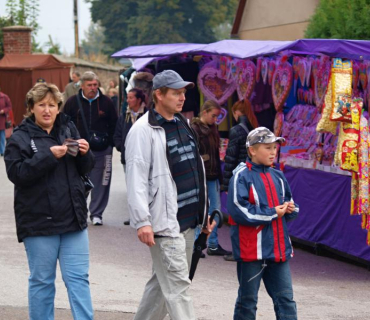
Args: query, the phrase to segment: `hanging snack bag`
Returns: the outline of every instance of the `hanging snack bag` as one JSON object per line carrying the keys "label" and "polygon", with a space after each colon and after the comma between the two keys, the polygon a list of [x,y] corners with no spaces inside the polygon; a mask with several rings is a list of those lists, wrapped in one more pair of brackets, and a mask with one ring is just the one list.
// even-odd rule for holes
{"label": "hanging snack bag", "polygon": [[330,119],[330,115],[332,107],[332,81],[330,78],[325,97],[321,118],[318,123],[316,129],[317,132],[328,132],[334,135],[336,135],[337,122],[331,121]]}
{"label": "hanging snack bag", "polygon": [[332,109],[330,117],[331,121],[337,121],[351,123],[351,113],[350,106],[351,108],[352,84],[352,66],[351,61],[342,61],[342,59],[336,58],[333,59],[332,76]]}

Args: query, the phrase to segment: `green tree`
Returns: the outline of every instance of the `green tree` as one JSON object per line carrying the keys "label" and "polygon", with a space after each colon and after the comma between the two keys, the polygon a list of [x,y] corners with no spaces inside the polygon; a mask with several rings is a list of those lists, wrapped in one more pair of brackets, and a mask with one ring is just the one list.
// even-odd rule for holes
{"label": "green tree", "polygon": [[321,0],[318,5],[314,14],[312,17],[305,33],[305,38],[324,38],[347,39],[359,39],[368,40],[370,37],[370,22],[369,18],[370,10],[370,0]]}
{"label": "green tree", "polygon": [[55,43],[52,38],[50,34],[49,37],[49,41],[44,45],[49,48],[47,52],[50,54],[61,54],[61,50],[60,45],[59,43]]}
{"label": "green tree", "polygon": [[97,55],[103,52],[103,51],[105,47],[105,43],[104,45],[105,38],[104,34],[105,32],[104,28],[99,24],[101,23],[94,23],[92,21],[87,31],[85,31],[85,39],[81,41],[81,44],[82,54],[88,55],[93,54]]}
{"label": "green tree", "polygon": [[232,23],[235,13],[238,0],[232,0],[143,0],[84,0],[91,3],[91,11],[93,22],[100,22],[105,29],[105,44],[111,49],[109,53],[119,50],[127,46],[162,43],[191,42],[199,43],[206,42],[206,43],[218,40],[216,32],[218,26],[225,23]]}
{"label": "green tree", "polygon": [[37,42],[35,38],[40,27],[37,21],[38,16],[39,12],[39,0],[7,0],[6,4],[8,16],[6,19],[9,23],[9,25],[18,25],[29,26],[33,28],[32,35],[32,47],[33,51],[41,51]]}

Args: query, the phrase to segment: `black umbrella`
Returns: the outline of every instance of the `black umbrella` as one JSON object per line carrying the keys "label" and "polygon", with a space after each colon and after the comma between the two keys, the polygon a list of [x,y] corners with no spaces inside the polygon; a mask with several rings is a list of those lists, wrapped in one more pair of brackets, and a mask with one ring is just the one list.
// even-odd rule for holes
{"label": "black umbrella", "polygon": [[[208,235],[202,232],[201,232],[198,237],[195,241],[194,245],[194,249],[192,257],[191,266],[189,274],[189,279],[192,280],[194,276],[197,266],[203,250],[207,248],[207,237]],[[213,221],[216,214],[220,217],[219,218],[218,228],[221,228],[223,224],[223,215],[221,211],[216,209],[217,210],[214,210],[210,216],[210,223],[211,225]]]}

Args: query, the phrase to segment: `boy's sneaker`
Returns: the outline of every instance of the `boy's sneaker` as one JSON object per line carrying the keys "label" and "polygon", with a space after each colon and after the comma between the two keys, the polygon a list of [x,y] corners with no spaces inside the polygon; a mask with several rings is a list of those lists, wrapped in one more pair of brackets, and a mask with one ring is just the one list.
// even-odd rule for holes
{"label": "boy's sneaker", "polygon": [[208,255],[215,255],[219,256],[230,255],[233,253],[230,251],[224,250],[219,244],[217,248],[214,248],[208,247],[207,252]]}
{"label": "boy's sneaker", "polygon": [[92,224],[96,226],[100,226],[103,225],[102,219],[101,219],[98,217],[93,217],[92,222]]}

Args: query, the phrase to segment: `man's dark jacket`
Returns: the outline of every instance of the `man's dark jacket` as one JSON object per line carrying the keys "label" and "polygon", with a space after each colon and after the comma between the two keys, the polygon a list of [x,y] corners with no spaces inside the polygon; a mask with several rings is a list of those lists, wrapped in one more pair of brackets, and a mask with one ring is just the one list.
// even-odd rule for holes
{"label": "man's dark jacket", "polygon": [[85,129],[79,108],[77,99],[80,99],[82,107],[83,108],[88,130],[92,130],[108,134],[109,138],[109,144],[114,147],[113,137],[118,116],[112,100],[108,97],[104,95],[99,91],[99,97],[90,103],[87,99],[82,96],[82,89],[80,89],[78,94],[69,98],[64,107],[63,112],[70,116],[72,121],[74,122],[82,138],[86,139],[88,141],[89,136]]}
{"label": "man's dark jacket", "polygon": [[85,196],[85,187],[80,176],[90,172],[94,165],[94,157],[90,150],[84,157],[79,154],[75,157],[68,154],[57,160],[49,148],[62,144],[66,138],[79,139],[79,134],[73,123],[69,121],[69,117],[62,113],[57,116],[53,130],[50,135],[35,124],[31,118],[25,119],[14,131],[8,142],[4,157],[8,178],[15,185],[14,204],[18,241],[20,242],[26,237],[55,235],[82,230],[87,227],[87,208]]}

